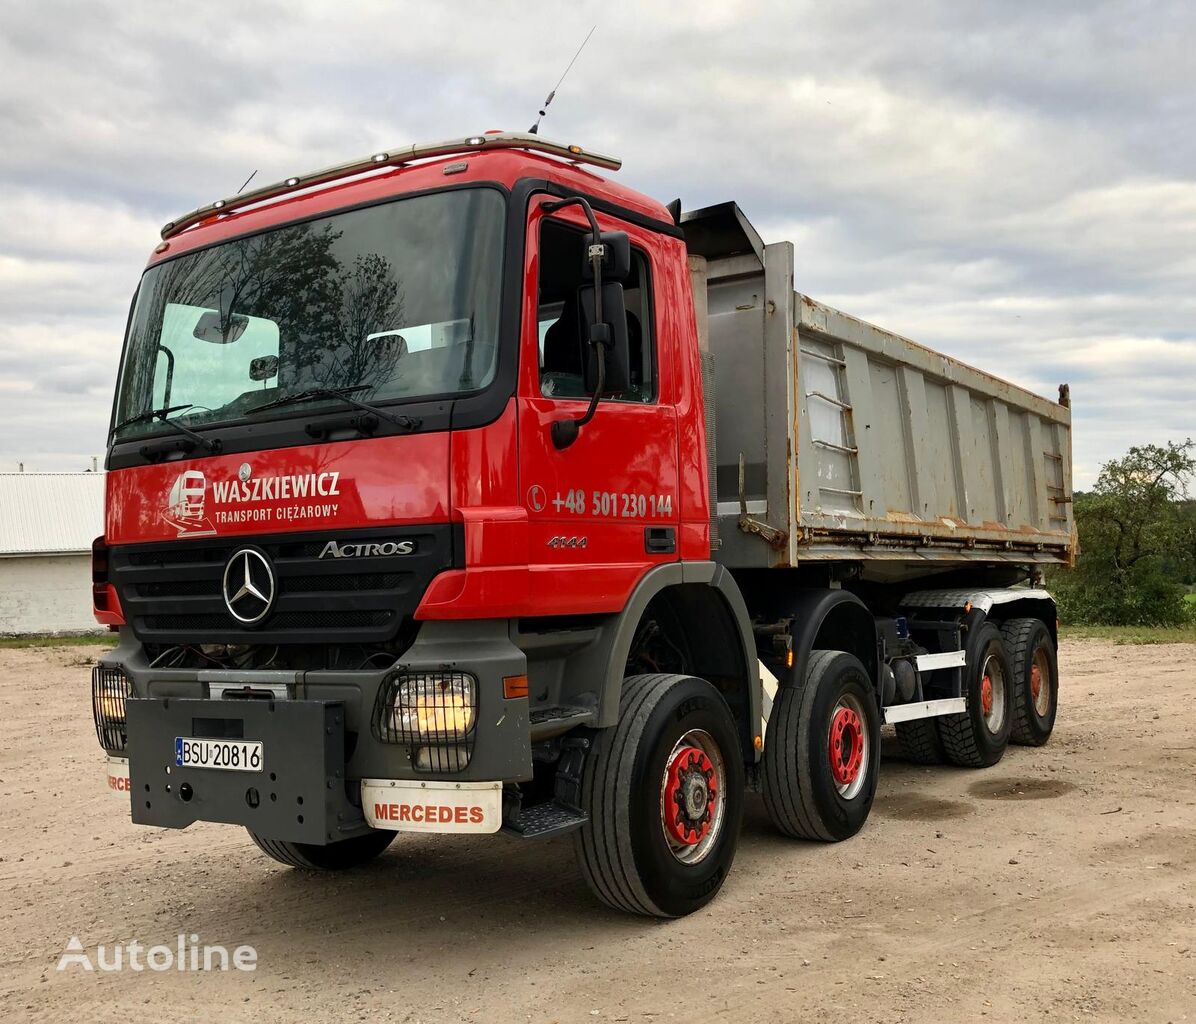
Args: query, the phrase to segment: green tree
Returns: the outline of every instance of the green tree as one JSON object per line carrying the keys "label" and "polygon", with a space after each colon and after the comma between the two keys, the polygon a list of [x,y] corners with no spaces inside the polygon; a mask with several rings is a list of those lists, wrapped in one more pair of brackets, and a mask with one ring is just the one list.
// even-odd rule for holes
{"label": "green tree", "polygon": [[1183,442],[1131,447],[1123,457],[1105,463],[1092,492],[1076,494],[1074,509],[1081,553],[1075,570],[1056,574],[1052,582],[1060,602],[1060,612],[1066,622],[1126,625],[1176,625],[1192,615],[1182,598],[1194,567],[1196,527],[1186,489],[1196,469],[1196,444],[1190,439]]}

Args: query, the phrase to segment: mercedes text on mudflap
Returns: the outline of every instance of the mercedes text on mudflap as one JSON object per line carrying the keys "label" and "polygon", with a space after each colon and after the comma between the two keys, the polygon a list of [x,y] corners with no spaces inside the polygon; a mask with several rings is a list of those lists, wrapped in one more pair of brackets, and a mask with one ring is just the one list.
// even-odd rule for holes
{"label": "mercedes text on mudflap", "polygon": [[493,133],[445,143],[405,147],[216,202],[165,225],[131,307],[109,439],[105,531],[94,549],[94,609],[121,641],[93,672],[91,703],[112,789],[141,824],[181,829],[198,820],[243,826],[266,855],[303,869],[344,869],[377,857],[400,832],[497,833],[528,839],[571,833],[583,874],[602,902],[641,915],[684,916],[715,897],[733,862],[747,790],[760,792],[775,827],[797,839],[843,841],[864,826],[877,788],[881,724],[892,722],[909,757],[984,768],[1012,741],[1042,745],[1053,731],[1057,694],[1055,602],[1036,585],[1043,566],[1073,560],[1069,403],[1049,401],[797,293],[791,244],[765,245],[733,202],[684,214],[591,172],[619,161],[532,135]]}

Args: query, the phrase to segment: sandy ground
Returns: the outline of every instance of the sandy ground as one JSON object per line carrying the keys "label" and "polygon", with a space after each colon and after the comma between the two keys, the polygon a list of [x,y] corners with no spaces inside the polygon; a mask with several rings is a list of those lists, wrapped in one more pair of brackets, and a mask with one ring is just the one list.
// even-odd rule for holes
{"label": "sandy ground", "polygon": [[[0,1020],[240,1020],[555,1021],[776,1020],[925,1021],[1182,1021],[1196,1018],[1196,646],[1122,647],[1078,640],[1063,646],[1062,713],[1053,741],[1043,749],[1011,748],[1000,765],[983,772],[902,764],[889,742],[873,817],[859,837],[836,846],[792,842],[772,832],[757,796],[751,798],[735,868],[719,899],[703,911],[676,923],[633,919],[607,910],[590,897],[574,865],[569,842],[402,836],[375,865],[349,876],[308,876],[269,862],[238,829],[201,824],[181,833],[133,827],[121,799],[104,791],[87,696],[89,648],[0,651],[3,727],[0,757]],[[210,943],[255,945],[259,963],[254,973],[91,973],[54,969],[72,935],[93,954],[98,943],[174,944],[180,931]]]}

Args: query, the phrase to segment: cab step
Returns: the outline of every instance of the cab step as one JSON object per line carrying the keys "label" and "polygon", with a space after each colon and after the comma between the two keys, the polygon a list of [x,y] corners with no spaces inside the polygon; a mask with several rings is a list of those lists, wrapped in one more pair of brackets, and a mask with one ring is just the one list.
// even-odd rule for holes
{"label": "cab step", "polygon": [[589,819],[583,812],[554,799],[519,809],[503,821],[503,832],[519,838],[534,839],[547,838],[572,832],[582,827]]}

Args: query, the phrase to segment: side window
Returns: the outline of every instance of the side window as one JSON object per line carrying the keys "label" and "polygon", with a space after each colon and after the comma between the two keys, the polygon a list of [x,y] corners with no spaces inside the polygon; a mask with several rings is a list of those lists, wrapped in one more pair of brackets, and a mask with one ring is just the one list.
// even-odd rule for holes
{"label": "side window", "polygon": [[[587,398],[583,378],[584,336],[577,292],[583,286],[584,232],[552,219],[542,223],[540,242],[540,277],[538,285],[538,332],[541,393],[546,397]],[[612,400],[651,404],[656,398],[656,364],[648,267],[645,255],[633,246],[631,276],[624,284],[631,366],[631,388]]]}

